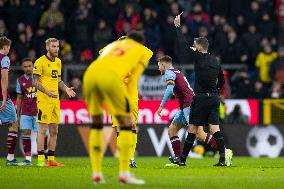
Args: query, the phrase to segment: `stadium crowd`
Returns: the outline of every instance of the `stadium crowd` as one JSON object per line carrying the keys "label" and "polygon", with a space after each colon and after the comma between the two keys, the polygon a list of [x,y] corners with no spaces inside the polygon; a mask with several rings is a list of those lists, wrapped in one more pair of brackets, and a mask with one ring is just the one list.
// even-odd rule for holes
{"label": "stadium crowd", "polygon": [[[223,64],[239,64],[246,65],[246,68],[227,74],[226,98],[263,98],[267,97],[276,98],[284,97],[283,84],[274,81],[284,79],[280,76],[284,73],[277,70],[284,69],[283,59],[284,55],[284,38],[283,34],[284,28],[284,0],[278,0],[166,0],[54,0],[50,1],[36,0],[0,0],[0,35],[5,35],[13,40],[10,56],[12,65],[19,65],[22,58],[29,57],[33,60],[45,53],[44,40],[50,37],[55,37],[61,39],[61,57],[64,65],[68,64],[87,65],[98,55],[98,51],[107,44],[132,30],[139,30],[144,32],[146,39],[146,45],[155,52],[156,58],[164,54],[172,56],[177,64],[183,65],[189,63],[184,61],[177,46],[176,34],[173,22],[175,16],[184,10],[182,17],[182,31],[188,41],[193,42],[193,38],[199,36],[207,37],[210,43],[210,52],[218,56]],[[74,78],[73,81],[77,86],[81,85],[80,78]],[[157,60],[152,60],[151,64],[155,65]]]}

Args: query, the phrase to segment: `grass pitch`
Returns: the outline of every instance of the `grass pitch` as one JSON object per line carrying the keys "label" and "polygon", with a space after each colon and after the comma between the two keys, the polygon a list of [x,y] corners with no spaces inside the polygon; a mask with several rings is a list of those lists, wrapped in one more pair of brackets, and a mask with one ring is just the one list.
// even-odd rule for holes
{"label": "grass pitch", "polygon": [[267,188],[271,189],[275,188],[279,189],[284,188],[284,158],[271,159],[265,158],[261,158],[257,159],[253,158],[235,157],[233,167],[215,167],[211,166],[218,160],[213,158],[193,159],[188,159],[187,167],[167,168],[164,165],[168,162],[167,158],[149,158],[145,157],[135,159],[139,168],[131,170],[140,178],[145,179],[147,185],[141,186],[122,185],[117,182],[118,166],[117,167],[118,160],[114,158],[105,158],[103,172],[107,184],[94,186],[91,181],[91,170],[88,158],[57,158],[58,161],[65,164],[65,167],[38,167],[34,166],[28,167],[6,167],[4,158],[0,159],[0,189],[34,189],[53,188],[67,189],[72,188],[76,189],[83,188],[85,189],[90,188],[114,188],[161,188],[165,189],[186,188],[234,188],[238,189],[243,188],[255,188],[259,189],[263,188]]}

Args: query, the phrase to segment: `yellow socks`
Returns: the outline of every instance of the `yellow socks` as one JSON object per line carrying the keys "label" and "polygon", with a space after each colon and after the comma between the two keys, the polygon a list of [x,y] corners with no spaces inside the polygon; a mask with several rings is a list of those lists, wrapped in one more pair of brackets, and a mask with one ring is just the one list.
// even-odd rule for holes
{"label": "yellow socks", "polygon": [[102,129],[92,129],[90,130],[89,141],[89,152],[91,161],[92,169],[93,172],[101,172],[102,170],[102,162],[103,144]]}
{"label": "yellow socks", "polygon": [[129,166],[129,162],[130,158],[132,155],[130,156],[133,140],[132,135],[132,131],[130,130],[120,130],[118,139],[117,140],[117,144],[119,152],[119,171],[122,172],[127,172],[130,170]]}
{"label": "yellow socks", "polygon": [[133,130],[132,131],[132,143],[131,150],[130,154],[131,160],[134,160],[135,156],[135,152],[137,143],[137,131]]}

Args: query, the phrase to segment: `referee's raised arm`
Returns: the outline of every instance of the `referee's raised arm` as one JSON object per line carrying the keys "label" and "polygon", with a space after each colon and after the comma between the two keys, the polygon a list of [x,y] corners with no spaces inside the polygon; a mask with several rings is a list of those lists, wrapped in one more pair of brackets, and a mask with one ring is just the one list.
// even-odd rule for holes
{"label": "referee's raised arm", "polygon": [[186,62],[192,62],[194,61],[195,53],[195,48],[191,46],[187,40],[186,39],[181,30],[180,25],[181,27],[180,21],[180,17],[183,13],[183,12],[181,13],[175,17],[174,22],[174,24],[176,28],[177,35],[178,47],[182,54],[186,56]]}

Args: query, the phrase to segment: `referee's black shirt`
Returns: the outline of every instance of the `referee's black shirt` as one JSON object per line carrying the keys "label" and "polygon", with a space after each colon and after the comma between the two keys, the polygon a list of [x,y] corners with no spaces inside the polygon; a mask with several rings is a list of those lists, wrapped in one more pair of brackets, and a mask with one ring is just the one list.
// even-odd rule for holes
{"label": "referee's black shirt", "polygon": [[193,62],[194,64],[195,79],[194,90],[196,94],[201,93],[217,93],[223,86],[225,82],[223,72],[221,66],[219,62],[215,56],[210,54],[211,53],[202,53],[194,50],[188,43],[182,33],[180,27],[179,27],[175,30],[177,30],[177,36],[178,40],[179,48],[182,52],[181,52],[184,56],[184,60],[187,62]]}

